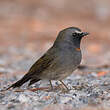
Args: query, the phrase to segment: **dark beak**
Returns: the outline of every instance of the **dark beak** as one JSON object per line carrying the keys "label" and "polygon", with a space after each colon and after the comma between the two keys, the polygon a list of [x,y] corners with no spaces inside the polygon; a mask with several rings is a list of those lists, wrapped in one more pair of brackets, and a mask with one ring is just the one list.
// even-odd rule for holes
{"label": "dark beak", "polygon": [[83,37],[89,35],[89,33],[87,32],[82,32],[81,35]]}

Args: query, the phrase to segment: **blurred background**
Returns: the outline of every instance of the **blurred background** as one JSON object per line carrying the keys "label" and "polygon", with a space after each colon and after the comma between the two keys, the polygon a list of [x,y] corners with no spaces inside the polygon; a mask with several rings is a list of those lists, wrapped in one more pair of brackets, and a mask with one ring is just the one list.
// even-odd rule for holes
{"label": "blurred background", "polygon": [[81,45],[83,52],[83,59],[82,64],[96,66],[100,65],[109,64],[110,58],[110,24],[110,0],[55,0],[0,0],[0,63],[1,71],[5,71],[7,70],[2,67],[4,67],[10,70],[10,68],[14,68],[14,71],[19,69],[21,71],[25,71],[44,53],[53,43],[59,31],[65,28],[73,26],[78,27],[85,31],[89,32],[90,34],[89,36],[84,38]]}

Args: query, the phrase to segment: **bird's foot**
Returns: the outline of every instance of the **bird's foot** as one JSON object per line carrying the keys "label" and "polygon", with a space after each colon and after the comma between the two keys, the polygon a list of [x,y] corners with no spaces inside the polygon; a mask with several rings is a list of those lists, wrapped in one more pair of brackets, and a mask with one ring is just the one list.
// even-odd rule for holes
{"label": "bird's foot", "polygon": [[56,87],[58,88],[60,88],[58,89],[62,92],[60,93],[65,93],[69,92],[69,89],[65,88],[63,84],[60,84]]}
{"label": "bird's foot", "polygon": [[69,89],[62,80],[58,80],[62,83],[60,85],[62,86],[61,89],[63,92],[68,92],[69,90]]}

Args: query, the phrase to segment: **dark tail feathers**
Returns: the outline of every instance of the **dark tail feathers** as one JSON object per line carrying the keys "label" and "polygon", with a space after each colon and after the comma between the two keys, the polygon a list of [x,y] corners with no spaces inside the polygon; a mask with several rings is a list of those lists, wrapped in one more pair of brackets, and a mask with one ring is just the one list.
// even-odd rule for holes
{"label": "dark tail feathers", "polygon": [[29,74],[25,74],[27,75],[24,75],[24,77],[16,82],[16,83],[13,84],[6,89],[7,90],[11,88],[14,88],[22,86],[24,83],[31,79],[30,75]]}
{"label": "dark tail feathers", "polygon": [[28,87],[33,84],[39,81],[41,79],[36,79],[38,78],[34,79],[31,79],[29,85],[28,83]]}
{"label": "dark tail feathers", "polygon": [[14,88],[22,86],[24,83],[30,80],[31,80],[28,86],[30,86],[30,85],[35,83],[36,82],[40,80],[41,79],[36,79],[38,78],[34,79],[32,78],[32,74],[26,73],[28,74],[24,75],[24,77],[16,82],[16,83],[13,84],[6,89],[7,90],[11,88]]}

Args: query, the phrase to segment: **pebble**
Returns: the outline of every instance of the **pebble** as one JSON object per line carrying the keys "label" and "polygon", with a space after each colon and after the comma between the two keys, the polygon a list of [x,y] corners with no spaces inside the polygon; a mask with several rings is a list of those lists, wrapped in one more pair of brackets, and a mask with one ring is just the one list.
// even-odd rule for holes
{"label": "pebble", "polygon": [[29,101],[29,97],[24,96],[26,95],[21,94],[18,98],[18,99],[21,103],[28,102]]}

